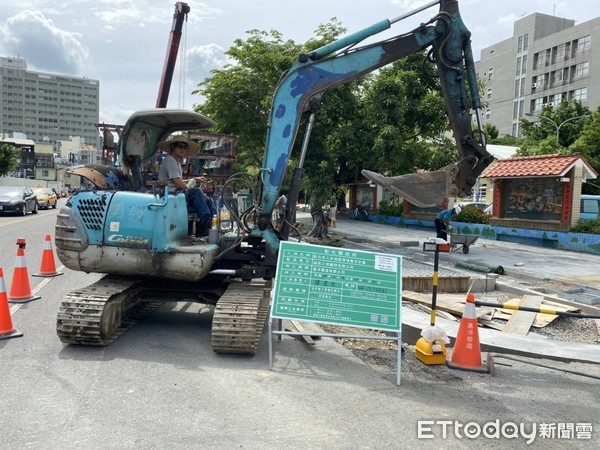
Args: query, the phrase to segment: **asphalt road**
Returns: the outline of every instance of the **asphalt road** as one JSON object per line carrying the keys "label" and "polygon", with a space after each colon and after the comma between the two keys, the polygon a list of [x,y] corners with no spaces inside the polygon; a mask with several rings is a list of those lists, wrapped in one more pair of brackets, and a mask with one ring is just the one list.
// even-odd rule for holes
{"label": "asphalt road", "polygon": [[[600,255],[595,255],[480,238],[469,247],[469,253],[464,255],[460,248],[453,252],[440,254],[440,267],[456,268],[456,262],[474,260],[492,266],[503,266],[507,278],[515,278],[537,282],[546,280],[590,287],[594,289],[600,289]],[[432,252],[422,252],[422,244],[429,238],[435,237],[435,230],[426,228],[402,228],[390,225],[344,219],[337,221],[337,227],[329,230],[333,233],[342,234],[361,247],[401,254],[407,257],[422,260],[433,260]],[[310,216],[306,213],[299,213],[298,220],[310,224]]]}
{"label": "asphalt road", "polygon": [[[0,445],[8,449],[29,448],[35,449],[208,448],[375,449],[388,448],[523,448],[530,439],[532,448],[595,448],[600,442],[600,425],[598,417],[599,379],[534,366],[526,362],[497,359],[496,376],[449,370],[444,366],[426,366],[416,360],[410,348],[402,354],[402,386],[395,386],[395,374],[368,366],[343,346],[326,337],[311,347],[289,337],[274,342],[274,368],[269,370],[268,337],[264,334],[256,357],[214,354],[210,347],[211,310],[186,302],[164,305],[109,346],[102,348],[63,345],[55,335],[55,318],[61,299],[71,290],[93,283],[100,275],[79,273],[64,269],[64,275],[48,279],[31,278],[32,288],[42,299],[11,308],[12,320],[24,337],[0,341]],[[52,210],[24,218],[0,217],[0,263],[9,289],[18,236],[27,238],[26,254],[30,273],[38,269],[45,233],[53,233],[55,214]],[[547,362],[558,369],[576,371],[600,377],[599,366]],[[405,238],[391,227],[384,234],[396,243]],[[523,424],[529,437],[510,426]],[[553,439],[543,438],[543,429],[555,434]],[[468,438],[460,427],[472,422],[467,430]]]}

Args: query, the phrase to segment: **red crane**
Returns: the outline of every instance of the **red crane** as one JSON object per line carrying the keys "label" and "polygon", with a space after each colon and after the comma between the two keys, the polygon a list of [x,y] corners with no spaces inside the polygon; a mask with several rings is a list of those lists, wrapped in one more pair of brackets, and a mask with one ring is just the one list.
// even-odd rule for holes
{"label": "red crane", "polygon": [[182,33],[183,23],[187,18],[187,14],[191,11],[187,3],[177,2],[175,5],[175,11],[173,17],[173,21],[166,53],[166,55],[157,97],[156,108],[165,108],[167,104],[172,80]]}

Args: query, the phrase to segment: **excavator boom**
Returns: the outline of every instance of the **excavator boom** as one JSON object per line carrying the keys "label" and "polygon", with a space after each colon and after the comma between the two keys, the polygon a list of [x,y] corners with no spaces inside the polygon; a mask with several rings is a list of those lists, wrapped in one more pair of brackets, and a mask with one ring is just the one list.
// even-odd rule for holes
{"label": "excavator boom", "polygon": [[[485,143],[476,141],[471,130],[471,112],[468,102],[469,97],[473,108],[478,109],[480,105],[470,41],[470,33],[463,23],[456,0],[440,0],[440,12],[427,23],[410,32],[385,41],[357,48],[351,47],[368,37],[378,33],[390,26],[390,21],[384,20],[366,29],[327,45],[308,55],[301,55],[280,83],[274,97],[263,162],[263,184],[262,207],[265,217],[271,214],[278,194],[297,133],[301,115],[309,109],[311,100],[320,98],[327,90],[357,78],[404,57],[431,47],[431,54],[436,64],[450,122],[452,126],[461,160],[439,172],[430,172],[424,175],[411,174],[408,180],[389,180],[382,175],[373,176],[375,182],[386,185],[417,204],[428,206],[439,204],[444,197],[469,193],[477,177],[493,159],[485,149]],[[374,173],[366,171],[367,176]]]}

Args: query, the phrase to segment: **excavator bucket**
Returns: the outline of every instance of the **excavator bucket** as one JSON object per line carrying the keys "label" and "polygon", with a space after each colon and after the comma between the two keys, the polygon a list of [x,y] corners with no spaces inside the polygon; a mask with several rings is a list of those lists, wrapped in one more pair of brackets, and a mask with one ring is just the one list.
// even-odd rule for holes
{"label": "excavator bucket", "polygon": [[454,178],[457,171],[457,167],[454,163],[438,171],[418,173],[414,173],[391,177],[387,177],[371,171],[366,170],[362,170],[362,175],[377,184],[399,195],[411,203],[420,207],[441,207],[446,198],[455,195],[456,188],[453,185]]}

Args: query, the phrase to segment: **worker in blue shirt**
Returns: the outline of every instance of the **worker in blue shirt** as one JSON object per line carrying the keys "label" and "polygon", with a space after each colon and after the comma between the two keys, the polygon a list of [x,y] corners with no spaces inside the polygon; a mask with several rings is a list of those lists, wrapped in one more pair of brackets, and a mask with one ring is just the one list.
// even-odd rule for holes
{"label": "worker in blue shirt", "polygon": [[461,207],[457,205],[457,206],[440,212],[434,221],[437,233],[437,237],[443,239],[447,241],[447,227],[452,219],[461,212]]}

